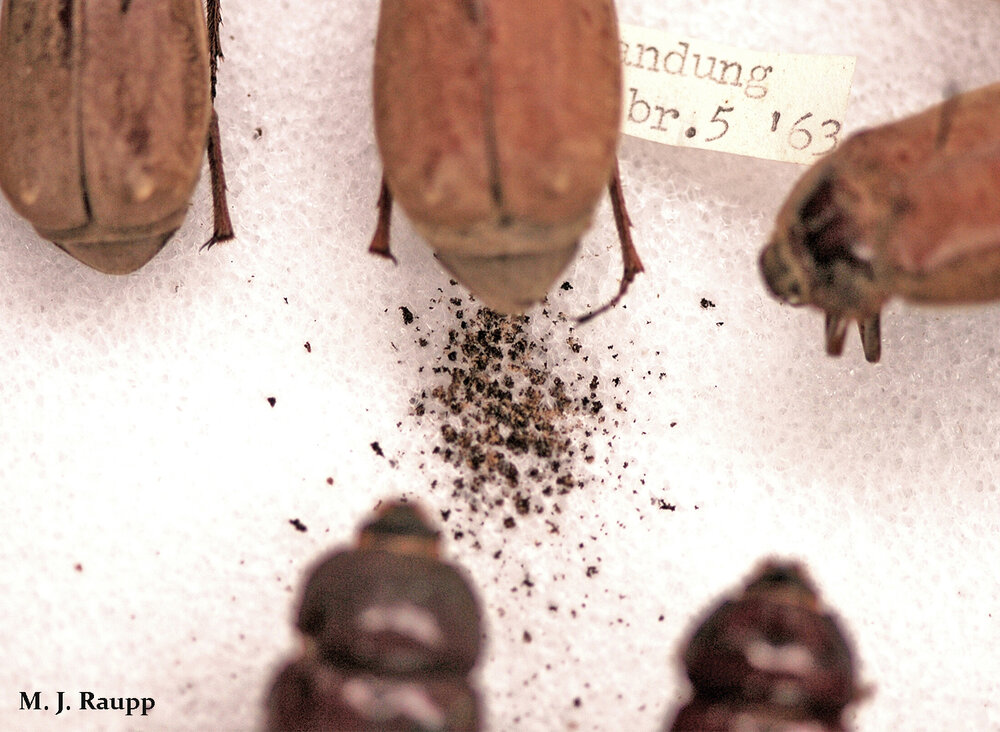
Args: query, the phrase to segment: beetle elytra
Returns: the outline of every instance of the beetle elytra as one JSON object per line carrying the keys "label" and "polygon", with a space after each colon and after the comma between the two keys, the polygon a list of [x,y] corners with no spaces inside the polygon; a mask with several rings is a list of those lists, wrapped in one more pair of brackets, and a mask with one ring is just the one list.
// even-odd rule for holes
{"label": "beetle elytra", "polygon": [[207,147],[211,172],[215,226],[209,245],[234,237],[226,203],[218,127],[213,105],[219,45],[219,0],[208,0],[207,19],[200,0],[4,0],[0,37],[0,186],[15,210],[31,222],[39,234],[89,266],[106,273],[123,274],[135,271],[153,257],[182,223]]}
{"label": "beetle elytra", "polygon": [[642,265],[632,243],[617,170],[616,151],[620,127],[622,74],[616,16],[612,0],[385,0],[381,1],[374,67],[375,131],[384,166],[377,228],[369,251],[389,257],[389,226],[393,201],[398,201],[419,233],[430,243],[441,263],[489,307],[504,312],[520,312],[539,302],[573,257],[604,188],[609,187],[625,266],[619,292],[608,308],[620,299]]}

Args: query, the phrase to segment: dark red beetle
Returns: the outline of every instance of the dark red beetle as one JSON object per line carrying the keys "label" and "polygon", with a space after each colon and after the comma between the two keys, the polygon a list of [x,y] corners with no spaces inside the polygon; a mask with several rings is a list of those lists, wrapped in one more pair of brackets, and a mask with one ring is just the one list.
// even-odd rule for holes
{"label": "dark red beetle", "polygon": [[481,650],[481,609],[464,576],[454,567],[438,560],[439,538],[418,511],[405,503],[392,503],[381,510],[375,520],[362,528],[356,548],[332,553],[309,574],[296,624],[307,642],[303,656],[285,667],[278,675],[269,698],[268,730],[479,730],[480,702],[467,677]]}
{"label": "dark red beetle", "polygon": [[668,730],[764,732],[834,732],[846,729],[841,719],[844,708],[861,695],[855,681],[853,654],[835,618],[820,607],[817,592],[800,564],[769,561],[755,574],[739,597],[723,601],[698,628],[683,653],[686,671],[694,687],[694,698],[679,711]]}

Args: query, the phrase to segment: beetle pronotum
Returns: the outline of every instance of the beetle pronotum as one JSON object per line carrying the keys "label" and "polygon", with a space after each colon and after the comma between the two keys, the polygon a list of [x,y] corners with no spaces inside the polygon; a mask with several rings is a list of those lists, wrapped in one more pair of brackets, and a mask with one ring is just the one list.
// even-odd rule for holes
{"label": "beetle pronotum", "polygon": [[467,679],[481,649],[481,609],[467,581],[455,567],[438,560],[439,539],[418,510],[404,503],[391,503],[382,509],[375,520],[362,528],[356,548],[330,554],[312,570],[304,591],[296,625],[306,639],[306,650],[301,658],[288,664],[278,675],[269,697],[268,730],[412,729],[450,731],[480,729],[480,700]]}
{"label": "beetle pronotum", "polygon": [[85,264],[106,273],[126,274],[149,262],[182,223],[207,147],[212,180],[214,231],[208,245],[234,238],[226,203],[217,118],[213,109],[217,63],[221,55],[219,40],[219,0],[208,0],[207,19],[199,0],[4,0],[0,28],[0,186],[13,206],[42,235]]}
{"label": "beetle pronotum", "polygon": [[619,300],[642,265],[631,241],[615,155],[620,128],[622,74],[616,15],[610,0],[381,0],[374,69],[374,111],[376,136],[384,167],[377,228],[369,250],[390,258],[389,223],[393,201],[398,201],[418,231],[429,241],[443,265],[492,309],[517,313],[540,301],[573,256],[604,188],[609,188],[625,265],[619,293],[602,311]]}
{"label": "beetle pronotum", "polygon": [[805,729],[829,732],[844,730],[841,720],[844,707],[864,694],[856,687],[853,654],[835,618],[821,608],[816,590],[800,564],[768,561],[760,567],[737,598],[726,600],[713,609],[697,629],[684,651],[685,668],[694,687],[694,698],[679,710],[667,730],[675,731],[780,730]]}
{"label": "beetle pronotum", "polygon": [[858,320],[866,359],[872,363],[880,360],[880,309],[894,294],[921,303],[977,303],[1000,298],[1000,140],[995,133],[1000,106],[1000,83],[952,97],[915,116],[855,134],[804,174],[778,214],[775,233],[759,259],[764,279],[774,295],[794,305],[811,304],[826,312],[826,349],[832,356],[841,354],[848,322]]}

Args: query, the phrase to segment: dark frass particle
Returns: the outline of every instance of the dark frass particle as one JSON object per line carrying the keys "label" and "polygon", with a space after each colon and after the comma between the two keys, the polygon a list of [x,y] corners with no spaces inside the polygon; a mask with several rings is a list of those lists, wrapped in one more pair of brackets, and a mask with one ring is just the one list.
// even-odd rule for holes
{"label": "dark frass particle", "polygon": [[276,398],[272,396],[273,397],[268,397],[267,400],[268,404],[273,408],[276,404]]}
{"label": "dark frass particle", "polygon": [[517,493],[514,498],[515,509],[519,515],[527,515],[530,510],[530,500],[521,493]]}
{"label": "dark frass particle", "polygon": [[306,525],[298,518],[293,519],[289,520],[289,524],[293,526],[297,531],[305,533],[308,530]]}

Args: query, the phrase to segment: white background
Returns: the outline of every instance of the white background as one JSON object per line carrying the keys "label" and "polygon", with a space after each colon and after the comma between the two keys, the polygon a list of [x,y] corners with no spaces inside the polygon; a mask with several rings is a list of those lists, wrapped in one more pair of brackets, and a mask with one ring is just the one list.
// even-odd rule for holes
{"label": "white background", "polygon": [[[411,415],[411,397],[445,378],[432,372],[455,316],[435,300],[461,296],[401,216],[394,227],[398,268],[366,255],[379,179],[368,88],[378,4],[226,0],[219,104],[237,242],[197,253],[209,233],[210,208],[204,179],[183,228],[164,251],[136,275],[114,278],[89,270],[42,240],[4,204],[0,208],[0,478],[4,493],[0,563],[0,728],[250,729],[261,725],[263,697],[276,667],[298,647],[291,624],[303,571],[324,551],[344,543],[381,497],[417,496],[434,512],[451,508],[444,552],[468,570],[483,599],[489,639],[478,672],[490,730],[655,730],[687,692],[676,654],[701,614],[744,579],[759,558],[772,554],[803,559],[856,645],[861,680],[875,690],[850,716],[858,730],[1000,729],[998,601],[1000,308],[920,309],[895,302],[883,315],[883,364],[867,365],[853,331],[840,360],[824,355],[820,314],[779,305],[764,291],[755,263],[778,207],[801,167],[624,138],[619,159],[645,272],[619,309],[574,332],[582,352],[565,346],[567,324],[535,311],[530,328],[554,374],[601,373],[600,397],[623,403],[593,440],[594,463],[574,466],[587,483],[505,531],[502,511],[475,514],[449,487],[462,474],[429,454],[440,433],[440,421]],[[984,0],[672,3],[620,0],[620,19],[742,47],[859,56],[847,129],[878,123],[938,102],[952,83],[969,89],[1000,78],[1000,3]],[[554,292],[548,311],[578,314],[612,294],[619,268],[609,208],[604,201],[568,279],[574,289]],[[73,711],[58,718],[16,710],[22,689],[155,697],[155,711],[142,721],[107,713]],[[545,525],[556,503],[562,512],[559,535]],[[397,308],[406,305],[419,320],[406,327]],[[415,327],[430,335],[431,346],[420,348]]]}

